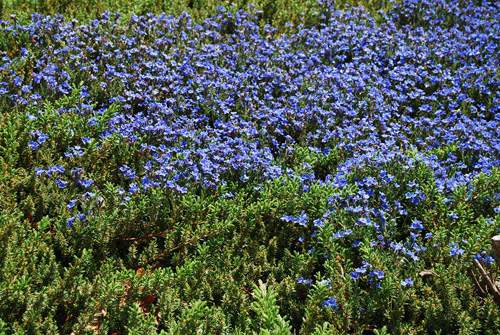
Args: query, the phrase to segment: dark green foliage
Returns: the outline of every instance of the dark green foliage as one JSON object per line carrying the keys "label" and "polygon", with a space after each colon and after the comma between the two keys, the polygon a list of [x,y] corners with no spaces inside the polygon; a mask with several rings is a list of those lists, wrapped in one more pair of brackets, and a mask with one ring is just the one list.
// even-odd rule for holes
{"label": "dark green foliage", "polygon": [[[84,21],[98,16],[106,10],[120,12],[126,16],[134,14],[138,15],[148,13],[164,13],[178,15],[187,11],[194,19],[201,19],[214,14],[219,6],[224,6],[233,10],[240,9],[258,11],[264,22],[272,24],[283,29],[288,22],[296,24],[304,23],[308,25],[318,23],[321,19],[321,14],[324,13],[325,5],[333,1],[325,1],[309,0],[178,0],[142,0],[138,1],[116,0],[0,0],[0,17],[7,18],[14,14],[21,20],[28,18],[34,12],[45,14],[61,14]],[[385,0],[338,0],[334,1],[340,9],[352,5],[362,5],[375,13],[378,9],[387,9],[393,1]]]}

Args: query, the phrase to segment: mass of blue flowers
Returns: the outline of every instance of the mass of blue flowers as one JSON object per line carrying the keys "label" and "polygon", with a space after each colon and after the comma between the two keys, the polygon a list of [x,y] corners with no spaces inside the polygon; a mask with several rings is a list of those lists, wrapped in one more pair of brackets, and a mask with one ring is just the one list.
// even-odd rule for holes
{"label": "mass of blue flowers", "polygon": [[[60,17],[33,16],[32,23],[25,25],[2,22],[4,33],[11,36],[26,35],[30,42],[14,52],[4,52],[0,68],[2,72],[1,97],[13,106],[26,109],[33,127],[29,148],[39,152],[50,138],[45,132],[43,100],[65,97],[75,88],[80,90],[76,105],[58,108],[57,113],[77,115],[86,121],[88,136],[72,139],[63,150],[61,161],[69,168],[77,168],[77,158],[84,158],[93,150],[102,150],[102,145],[109,137],[117,136],[123,141],[140,147],[141,157],[132,168],[123,163],[116,172],[130,181],[124,186],[125,194],[140,193],[152,187],[165,187],[184,193],[190,187],[216,189],[230,182],[260,182],[295,173],[288,159],[299,145],[326,157],[334,149],[341,158],[335,169],[319,172],[307,167],[301,176],[304,187],[313,182],[329,183],[341,189],[352,171],[369,167],[379,169],[378,175],[357,181],[359,202],[366,202],[375,196],[387,199],[376,190],[382,183],[401,187],[381,166],[395,160],[409,167],[421,162],[433,170],[437,190],[448,192],[468,183],[479,173],[488,173],[499,163],[498,118],[498,12],[496,4],[462,7],[443,0],[438,2],[407,1],[388,14],[387,21],[378,26],[366,13],[331,11],[320,28],[302,29],[292,35],[276,35],[271,27],[260,29],[254,18],[244,13],[224,13],[201,24],[193,24],[188,17],[133,16],[125,29],[118,25],[119,15],[107,14],[88,25],[66,22]],[[408,184],[403,198],[415,206],[426,199],[417,183]],[[53,179],[59,187],[92,187],[92,180],[80,181],[68,174],[65,179]],[[377,215],[382,216],[397,204],[384,202]],[[416,27],[408,24],[423,10],[427,10]],[[444,157],[437,152],[444,147],[454,147]],[[359,213],[369,214],[373,209],[361,205]],[[443,22],[441,11],[445,11],[452,22]]]}
{"label": "mass of blue flowers", "polygon": [[[284,203],[261,218],[260,224],[287,228],[287,242],[271,246],[278,257],[310,258],[294,268],[291,283],[317,304],[315,311],[341,329],[348,318],[362,318],[384,305],[363,305],[363,298],[389,296],[396,290],[418,296],[420,285],[454,286],[447,280],[429,285],[418,273],[437,264],[471,264],[474,258],[493,270],[496,261],[485,238],[498,232],[500,195],[500,93],[499,60],[500,3],[492,1],[403,0],[376,17],[359,7],[341,11],[329,6],[318,26],[298,26],[284,33],[259,21],[259,15],[221,8],[218,15],[198,23],[186,14],[177,17],[151,14],[126,18],[108,12],[86,24],[58,16],[33,15],[30,22],[0,21],[1,39],[11,44],[0,48],[0,105],[21,114],[26,140],[21,142],[22,165],[30,171],[33,183],[58,195],[60,204],[36,205],[33,214],[54,219],[63,234],[80,234],[106,211],[120,213],[142,201],[146,203],[155,192],[166,192],[174,199],[212,197],[228,203],[267,196],[272,188],[292,184],[297,199],[273,199]],[[280,307],[307,324],[307,315],[287,303]],[[144,212],[139,220],[160,220]],[[194,225],[202,218],[186,217]],[[326,286],[325,276],[336,273]],[[289,287],[279,294],[292,295]],[[145,237],[129,236],[127,242]],[[285,276],[287,266],[276,273]]]}

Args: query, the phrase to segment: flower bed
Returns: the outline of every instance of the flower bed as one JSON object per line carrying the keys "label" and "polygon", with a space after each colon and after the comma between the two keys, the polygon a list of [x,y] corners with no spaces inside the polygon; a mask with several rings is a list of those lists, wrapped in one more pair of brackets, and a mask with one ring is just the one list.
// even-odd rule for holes
{"label": "flower bed", "polygon": [[87,24],[34,14],[29,25],[3,21],[0,32],[0,167],[0,237],[3,247],[0,253],[0,323],[6,331],[63,332],[101,331],[144,334],[161,330],[174,333],[246,333],[254,331],[277,333],[389,332],[394,333],[495,333],[500,321],[498,308],[489,294],[481,294],[471,272],[475,258],[494,274],[495,261],[488,242],[500,227],[499,184],[498,4],[486,2],[405,0],[383,15],[380,24],[363,9],[325,11],[320,24],[282,35],[251,14],[224,12],[197,24],[188,16],[144,15],[124,21],[110,12]]}

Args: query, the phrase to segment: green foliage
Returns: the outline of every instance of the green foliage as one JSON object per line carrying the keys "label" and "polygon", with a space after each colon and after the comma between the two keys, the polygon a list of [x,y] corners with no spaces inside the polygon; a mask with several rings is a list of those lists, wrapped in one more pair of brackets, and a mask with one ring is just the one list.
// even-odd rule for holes
{"label": "green foliage", "polygon": [[255,285],[253,295],[255,300],[251,305],[252,310],[257,314],[256,322],[259,329],[258,334],[265,335],[282,335],[291,334],[291,328],[287,321],[279,314],[279,308],[276,301],[277,295],[271,287],[267,287],[262,281],[259,281],[259,286]]}
{"label": "green foliage", "polygon": [[[499,225],[497,215],[495,225],[484,219],[483,197],[493,193],[500,173],[496,170],[492,175],[478,178],[473,197],[467,197],[464,190],[457,191],[455,207],[466,217],[477,217],[473,230],[460,221],[451,225],[440,212],[453,210],[440,205],[441,199],[432,189],[427,190],[429,202],[419,210],[435,236],[425,259],[414,264],[383,249],[359,248],[363,257],[385,271],[387,277],[378,291],[352,281],[348,278],[358,256],[345,242],[331,239],[331,232],[349,224],[349,217],[340,213],[321,229],[319,241],[307,241],[302,245],[295,243],[301,233],[297,226],[284,223],[279,219],[285,213],[294,212],[323,213],[325,200],[334,190],[317,185],[303,195],[299,190],[299,183],[293,180],[279,180],[269,184],[258,194],[243,189],[229,200],[214,196],[189,194],[180,198],[166,192],[155,191],[150,196],[132,201],[124,208],[117,209],[107,205],[90,222],[75,225],[74,231],[58,227],[58,222],[43,214],[32,224],[21,211],[4,210],[0,218],[0,238],[3,247],[0,251],[0,317],[10,333],[23,330],[29,333],[79,333],[93,329],[103,333],[115,331],[132,334],[188,334],[229,333],[288,334],[295,330],[304,333],[359,333],[375,325],[381,325],[377,332],[394,334],[447,333],[463,332],[493,334],[499,323],[498,310],[489,297],[477,296],[469,271],[472,262],[466,260],[479,250],[488,249],[488,239]],[[460,259],[450,258],[447,247],[450,240],[467,239],[466,254]],[[416,278],[414,287],[402,288],[399,281],[426,268],[436,273],[430,278]],[[430,177],[416,166],[415,171],[395,174],[403,181],[418,177],[422,180]],[[339,305],[339,310],[327,310],[321,302],[335,294]],[[47,201],[41,191],[32,193],[32,202],[36,208]],[[317,283],[310,287],[296,282],[299,276],[313,277]],[[373,238],[367,230],[359,232],[364,244]],[[43,190],[57,199],[57,190]],[[313,253],[305,253],[308,244],[317,250]],[[113,194],[111,189],[106,199]]]}
{"label": "green foliage", "polygon": [[[217,0],[141,0],[137,1],[119,0],[81,0],[77,1],[57,0],[1,0],[0,5],[0,17],[8,19],[12,14],[16,15],[18,20],[26,20],[33,11],[44,14],[60,14],[83,21],[97,17],[106,10],[122,13],[126,16],[150,13],[165,13],[175,15],[187,12],[197,19],[201,19],[214,14],[221,5],[234,10],[242,9],[260,12],[264,22],[273,24],[281,29],[288,23],[312,25],[319,22],[325,7],[316,0],[227,0],[223,1]],[[388,9],[394,1],[386,0],[334,0],[339,9],[348,6],[363,6],[374,13],[380,9]]]}

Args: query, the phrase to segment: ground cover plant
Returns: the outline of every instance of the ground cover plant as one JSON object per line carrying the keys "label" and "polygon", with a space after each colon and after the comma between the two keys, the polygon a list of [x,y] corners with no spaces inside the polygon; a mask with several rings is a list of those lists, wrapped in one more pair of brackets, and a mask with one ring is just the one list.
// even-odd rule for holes
{"label": "ground cover plant", "polygon": [[[120,0],[80,0],[76,1],[66,0],[0,0],[0,17],[7,18],[14,14],[18,20],[29,19],[31,13],[35,12],[43,14],[62,14],[67,18],[74,18],[85,21],[107,10],[120,13],[125,17],[150,13],[165,13],[175,15],[179,15],[186,11],[194,20],[201,20],[217,13],[217,8],[223,5],[228,11],[247,10],[258,10],[262,21],[272,24],[281,30],[285,30],[287,25],[301,23],[311,25],[317,23],[325,7],[329,6],[333,2],[329,0],[206,0],[140,0],[136,1]],[[390,8],[394,0],[335,0],[336,8],[344,8],[355,5],[362,5],[373,14],[377,16],[377,11]]]}
{"label": "ground cover plant", "polygon": [[490,294],[481,291],[475,281],[473,263],[476,259],[495,277],[499,264],[491,251],[490,238],[500,232],[499,107],[499,3],[485,1],[405,0],[376,15],[361,7],[341,10],[325,2],[316,22],[284,31],[267,23],[260,13],[218,9],[215,15],[200,21],[188,15],[131,15],[125,19],[110,11],[89,22],[34,14],[29,22],[1,21],[0,31],[0,333],[31,334],[295,334],[495,334],[500,327],[500,311]]}

